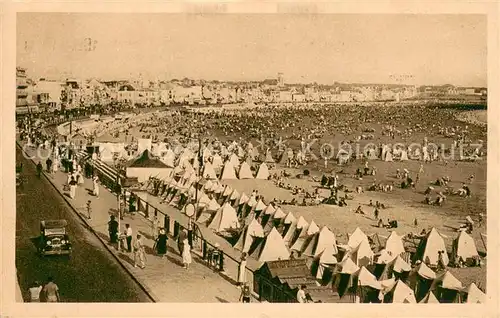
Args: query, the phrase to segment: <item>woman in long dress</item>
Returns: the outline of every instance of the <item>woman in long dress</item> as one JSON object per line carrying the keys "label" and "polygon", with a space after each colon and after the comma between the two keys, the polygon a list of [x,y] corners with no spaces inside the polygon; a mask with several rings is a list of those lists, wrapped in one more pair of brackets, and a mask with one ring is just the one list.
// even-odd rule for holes
{"label": "woman in long dress", "polygon": [[156,249],[157,255],[162,257],[162,258],[166,255],[167,251],[167,245],[168,237],[164,229],[162,228],[161,228],[158,236],[155,242],[155,244],[154,248]]}
{"label": "woman in long dress", "polygon": [[238,276],[238,283],[242,285],[244,285],[246,281],[246,274],[247,254],[244,252],[241,257],[241,261],[239,265]]}
{"label": "woman in long dress", "polygon": [[188,239],[186,238],[183,242],[182,261],[183,259],[184,268],[187,269],[188,269],[191,262],[192,262],[191,251],[191,247],[190,247]]}
{"label": "woman in long dress", "polygon": [[98,178],[96,175],[93,179],[93,195],[97,197],[99,196],[99,189]]}
{"label": "woman in long dress", "polygon": [[74,177],[71,177],[71,181],[69,182],[70,190],[70,195],[71,199],[74,199],[76,194],[76,190],[77,182],[76,182]]}

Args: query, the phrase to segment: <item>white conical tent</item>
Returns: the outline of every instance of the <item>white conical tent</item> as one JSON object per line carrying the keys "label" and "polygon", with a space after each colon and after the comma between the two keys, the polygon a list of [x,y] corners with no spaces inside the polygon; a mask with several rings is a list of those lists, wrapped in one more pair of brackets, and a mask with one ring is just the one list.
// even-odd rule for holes
{"label": "white conical tent", "polygon": [[365,286],[380,290],[382,287],[381,282],[377,281],[376,277],[372,274],[363,266],[357,271],[352,276],[357,278],[357,285],[362,287]]}
{"label": "white conical tent", "polygon": [[463,288],[462,284],[456,277],[452,275],[450,271],[446,271],[436,276],[438,277],[433,281],[430,290],[434,290],[439,286],[443,288],[452,290],[461,291]]}
{"label": "white conical tent", "polygon": [[239,239],[233,247],[243,252],[248,252],[253,242],[256,237],[260,237],[260,238],[264,237],[264,232],[261,225],[254,218],[243,230],[240,235]]}
{"label": "white conical tent", "polygon": [[239,199],[238,204],[239,205],[245,204],[250,200],[250,196],[249,198],[243,191]]}
{"label": "white conical tent", "polygon": [[481,303],[481,304],[485,303],[486,297],[486,295],[477,287],[475,283],[471,283],[467,290],[467,299],[466,303]]}
{"label": "white conical tent", "polygon": [[199,197],[198,201],[199,207],[205,207],[209,204],[211,200],[208,196],[208,195],[202,192],[200,196]]}
{"label": "white conical tent", "polygon": [[233,190],[230,186],[226,186],[223,192],[222,191],[222,196],[225,197],[229,196],[233,191]]}
{"label": "white conical tent", "polygon": [[309,241],[303,250],[303,254],[307,256],[316,256],[322,253],[327,248],[331,249],[333,254],[331,255],[335,255],[338,253],[336,245],[336,238],[333,232],[332,232],[324,225],[321,230],[313,235],[313,236]]}
{"label": "white conical tent", "polygon": [[213,167],[208,161],[204,166],[203,168],[203,172],[202,174],[203,178],[211,180],[217,179],[217,176]]}
{"label": "white conical tent", "polygon": [[230,157],[229,160],[233,166],[234,167],[238,167],[240,164],[239,160],[237,155],[233,153]]}
{"label": "white conical tent", "polygon": [[392,303],[416,303],[416,301],[414,293],[407,285],[400,280],[398,280],[395,284],[391,291],[387,294],[391,294],[392,298]]}
{"label": "white conical tent", "polygon": [[308,238],[310,236],[319,232],[319,228],[314,221],[311,221],[311,222],[307,228],[307,230],[304,226],[301,231],[299,236],[292,246],[291,250],[299,251],[303,251]]}
{"label": "white conical tent", "polygon": [[437,265],[439,258],[439,253],[437,252],[443,251],[442,256],[443,262],[445,266],[448,265],[449,261],[448,256],[446,252],[446,246],[443,238],[434,227],[428,234],[424,242],[425,246],[422,254],[419,258],[422,262],[427,263],[427,261],[432,265]]}
{"label": "white conical tent", "polygon": [[436,297],[432,291],[429,291],[427,294],[419,303],[439,303],[438,299]]}
{"label": "white conical tent", "polygon": [[261,200],[263,199],[259,199],[253,208],[254,211],[264,211],[262,210],[266,209],[267,205]]}
{"label": "white conical tent", "polygon": [[269,171],[266,163],[264,161],[259,167],[257,174],[255,178],[258,179],[267,180],[269,177]]}
{"label": "white conical tent", "polygon": [[235,209],[233,207],[226,203],[218,210],[215,216],[208,226],[211,229],[218,233],[222,233],[226,232],[230,229],[234,229],[239,228],[239,224]]}
{"label": "white conical tent", "polygon": [[370,246],[367,240],[362,240],[357,247],[351,250],[346,253],[345,258],[351,258],[357,266],[365,266],[373,263],[373,260],[374,254],[370,247]]}
{"label": "white conical tent", "polygon": [[215,154],[212,159],[212,165],[215,169],[219,169],[223,164],[223,161],[220,155],[219,154]]}
{"label": "white conical tent", "polygon": [[270,204],[272,203],[268,204],[266,208],[263,210],[263,214],[266,215],[272,215],[270,216],[274,215],[274,214],[276,210],[272,204]]}
{"label": "white conical tent", "polygon": [[387,240],[385,246],[385,250],[395,257],[405,252],[404,246],[403,244],[402,237],[398,235],[395,231],[392,231]]}
{"label": "white conical tent", "polygon": [[217,188],[215,190],[214,188],[214,193],[219,194],[223,193],[226,187],[223,185],[222,184],[218,184]]}
{"label": "white conical tent", "polygon": [[412,269],[410,264],[403,260],[399,254],[390,264],[390,266],[394,272],[400,273],[404,272],[408,272]]}
{"label": "white conical tent", "polygon": [[168,167],[173,168],[175,167],[175,156],[174,152],[170,149],[167,149],[167,150],[163,155],[160,160],[168,166]]}
{"label": "white conical tent", "polygon": [[285,260],[289,259],[290,254],[287,248],[283,239],[277,230],[274,227],[258,247],[250,255],[258,260],[256,261],[263,262],[279,260]]}
{"label": "white conical tent", "polygon": [[413,269],[412,272],[416,275],[420,276],[422,278],[429,280],[434,280],[436,277],[436,273],[429,268],[426,264],[422,262]]}
{"label": "white conical tent", "polygon": [[277,207],[274,213],[273,218],[274,219],[282,219],[286,217],[287,216],[283,210],[279,207]]}
{"label": "white conical tent", "polygon": [[283,222],[285,224],[291,224],[298,221],[297,220],[295,217],[292,212],[289,212],[286,216]]}
{"label": "white conical tent", "polygon": [[227,161],[224,165],[220,180],[226,180],[237,179],[236,172],[235,174],[235,169],[233,165],[230,161]]}
{"label": "white conical tent", "polygon": [[269,150],[266,151],[266,156],[264,161],[268,163],[273,163],[275,162],[273,158],[272,157],[271,151]]}
{"label": "white conical tent", "polygon": [[240,198],[241,196],[239,192],[235,189],[234,189],[229,198],[229,200],[236,200]]}
{"label": "white conical tent", "polygon": [[360,269],[359,268],[354,262],[353,262],[351,258],[346,258],[341,262],[336,265],[335,269],[334,274],[353,274]]}
{"label": "white conical tent", "polygon": [[335,256],[334,257],[334,252],[333,247],[327,247],[319,254],[315,257],[315,259],[318,263],[318,269],[316,273],[316,278],[318,279],[322,279],[324,274],[325,269],[333,265],[337,264],[337,260]]}
{"label": "white conical tent", "polygon": [[368,238],[364,232],[358,227],[357,227],[353,233],[349,236],[348,244],[349,248],[353,249],[359,246],[359,245],[362,241],[366,241],[368,244]]}
{"label": "white conical tent", "polygon": [[465,261],[469,258],[477,257],[479,256],[474,239],[468,234],[464,231],[461,231],[458,236],[454,241],[452,251],[452,256],[457,263],[460,257]]}
{"label": "white conical tent", "polygon": [[214,212],[218,210],[221,206],[218,203],[213,197],[207,205],[206,208],[207,211],[211,211]]}
{"label": "white conical tent", "polygon": [[298,220],[297,219],[297,223],[296,228],[299,229],[307,228],[309,227],[309,223],[302,217],[304,216],[300,216]]}
{"label": "white conical tent", "polygon": [[394,260],[395,258],[391,253],[384,249],[381,252],[380,250],[380,254],[377,259],[376,263],[379,264],[387,264]]}
{"label": "white conical tent", "polygon": [[320,230],[317,224],[316,224],[313,219],[309,225],[308,229],[307,230],[307,235],[312,235],[318,233]]}
{"label": "white conical tent", "polygon": [[254,178],[250,167],[248,163],[244,161],[241,165],[239,171],[238,175],[239,179],[252,179]]}

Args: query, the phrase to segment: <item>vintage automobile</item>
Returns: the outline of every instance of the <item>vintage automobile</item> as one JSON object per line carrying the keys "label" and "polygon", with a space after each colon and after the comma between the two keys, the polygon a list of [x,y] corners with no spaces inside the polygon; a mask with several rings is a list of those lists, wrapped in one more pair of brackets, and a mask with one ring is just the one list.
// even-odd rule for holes
{"label": "vintage automobile", "polygon": [[46,220],[40,222],[40,228],[41,232],[40,239],[40,243],[38,249],[39,253],[43,256],[48,255],[71,255],[72,248],[67,231],[67,220]]}

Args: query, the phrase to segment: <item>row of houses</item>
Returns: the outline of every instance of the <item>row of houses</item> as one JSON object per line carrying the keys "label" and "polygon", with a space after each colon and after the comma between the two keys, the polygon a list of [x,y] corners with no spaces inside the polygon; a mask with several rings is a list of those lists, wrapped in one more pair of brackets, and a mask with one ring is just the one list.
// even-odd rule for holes
{"label": "row of houses", "polygon": [[110,103],[121,103],[133,105],[152,105],[187,104],[192,105],[240,103],[249,102],[259,103],[302,102],[352,102],[375,101],[397,101],[416,97],[438,91],[458,95],[464,94],[485,95],[487,90],[483,88],[463,88],[447,85],[440,87],[431,87],[427,86],[418,88],[412,85],[343,84],[338,82],[332,85],[305,84],[284,84],[282,74],[278,74],[278,79],[266,79],[262,81],[244,82],[228,82],[193,80],[188,79],[165,81],[122,80],[107,81],[95,79],[79,80],[80,79],[53,80],[44,78],[34,81],[27,78],[25,69],[17,68],[17,107],[30,104],[59,109],[63,107],[70,108],[93,105],[106,105]]}

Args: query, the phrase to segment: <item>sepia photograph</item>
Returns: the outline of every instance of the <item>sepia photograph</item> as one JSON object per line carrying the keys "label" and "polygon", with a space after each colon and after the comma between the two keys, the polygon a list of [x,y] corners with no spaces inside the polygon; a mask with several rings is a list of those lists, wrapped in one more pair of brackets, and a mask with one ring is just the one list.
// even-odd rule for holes
{"label": "sepia photograph", "polygon": [[484,304],[487,299],[487,248],[488,66],[488,20],[485,14],[286,14],[20,12],[16,14],[15,83],[15,266],[17,302],[86,303],[201,303]]}

